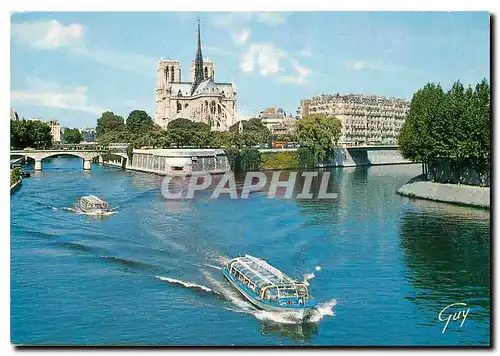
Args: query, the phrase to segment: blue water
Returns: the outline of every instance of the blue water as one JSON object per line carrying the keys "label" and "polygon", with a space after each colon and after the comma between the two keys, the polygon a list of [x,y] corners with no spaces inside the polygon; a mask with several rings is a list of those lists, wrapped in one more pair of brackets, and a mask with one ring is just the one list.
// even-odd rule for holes
{"label": "blue water", "polygon": [[[91,172],[82,172],[82,160],[59,157],[44,161],[44,171],[24,180],[23,185],[11,198],[11,339],[14,344],[51,345],[320,345],[345,346],[416,345],[490,345],[490,215],[487,211],[409,199],[395,194],[396,189],[421,171],[418,165],[332,169],[332,188],[340,194],[337,201],[268,199],[264,193],[253,193],[247,200],[207,199],[205,195],[194,200],[166,201],[160,193],[162,177],[94,165]],[[324,305],[316,323],[290,324],[275,315],[255,311],[225,282],[219,269],[227,259],[245,253],[264,258],[291,276],[302,279],[304,274],[316,273],[310,281],[311,294]],[[90,193],[99,195],[118,208],[116,214],[102,218],[76,214],[63,208],[70,207],[81,196]],[[438,321],[438,314],[446,305],[463,301],[470,310],[462,327],[459,321],[451,321],[443,334],[444,322]]]}

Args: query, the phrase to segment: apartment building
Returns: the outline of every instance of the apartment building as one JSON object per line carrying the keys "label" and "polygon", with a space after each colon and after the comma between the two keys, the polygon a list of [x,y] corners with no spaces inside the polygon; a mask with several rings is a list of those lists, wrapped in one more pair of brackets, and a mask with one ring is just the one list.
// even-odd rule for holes
{"label": "apartment building", "polygon": [[301,113],[316,114],[325,114],[338,118],[342,124],[342,131],[339,143],[347,145],[366,145],[389,144],[397,144],[397,139],[402,126],[409,111],[410,103],[403,99],[382,97],[374,95],[352,94],[343,95],[339,94],[331,95],[323,94],[308,100],[302,100],[300,109]]}

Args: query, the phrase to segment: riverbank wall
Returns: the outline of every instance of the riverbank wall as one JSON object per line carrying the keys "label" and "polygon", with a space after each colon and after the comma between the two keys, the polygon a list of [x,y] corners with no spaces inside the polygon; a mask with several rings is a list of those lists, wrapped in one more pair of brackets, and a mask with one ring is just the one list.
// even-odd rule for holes
{"label": "riverbank wall", "polygon": [[10,187],[10,194],[12,194],[20,188],[22,184],[22,178],[20,179],[15,183],[11,186]]}
{"label": "riverbank wall", "polygon": [[326,162],[321,166],[326,167],[352,167],[361,166],[384,165],[409,164],[413,162],[403,158],[401,154],[397,148],[369,147],[352,147],[348,148],[342,147],[335,149],[334,157],[330,161]]}
{"label": "riverbank wall", "polygon": [[438,183],[425,180],[423,176],[420,176],[414,178],[397,190],[397,194],[409,197],[435,201],[453,204],[489,209],[490,207],[490,187],[473,186],[460,184]]}
{"label": "riverbank wall", "polygon": [[[250,148],[240,150],[233,148],[227,150],[219,149],[134,149],[131,162],[125,153],[104,155],[99,159],[99,163],[108,166],[162,175],[181,174],[189,175],[195,172],[222,173],[232,170],[271,170],[298,169],[302,166],[298,149],[277,149],[269,150]],[[327,161],[317,164],[317,168],[338,167],[354,167],[361,166],[409,164],[413,163],[403,158],[398,150],[393,147],[358,147],[346,148],[336,148],[333,157]]]}
{"label": "riverbank wall", "polygon": [[124,156],[114,155],[108,155],[101,158],[99,164],[130,170],[161,175],[171,175],[175,174],[190,175],[197,172],[207,172],[213,174],[217,174],[224,173],[231,170],[226,152],[221,149],[134,149],[131,160]]}

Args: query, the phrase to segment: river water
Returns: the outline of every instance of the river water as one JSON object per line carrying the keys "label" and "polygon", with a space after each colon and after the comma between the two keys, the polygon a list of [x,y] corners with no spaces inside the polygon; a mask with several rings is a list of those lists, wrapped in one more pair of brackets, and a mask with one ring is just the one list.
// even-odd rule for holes
{"label": "river water", "polygon": [[[49,345],[226,345],[250,346],[263,345],[395,346],[490,345],[490,215],[488,211],[409,199],[395,194],[396,190],[412,177],[420,173],[419,165],[367,167],[332,169],[330,188],[339,193],[337,200],[268,199],[264,192],[252,193],[247,200],[209,199],[203,195],[194,200],[168,201],[161,194],[162,177],[93,165],[91,172],[83,172],[81,159],[58,157],[44,161],[43,171],[24,180],[22,188],[11,197],[11,341],[16,344]],[[278,315],[255,310],[239,296],[223,278],[220,269],[227,259],[245,253],[261,257],[293,277],[300,279],[309,273],[311,294],[321,303],[313,322],[294,324]],[[116,214],[101,218],[77,214],[68,209],[81,195],[97,194],[116,207]],[[449,304],[466,303],[469,310],[465,322],[451,320],[444,331],[445,322],[439,320],[439,312]]]}

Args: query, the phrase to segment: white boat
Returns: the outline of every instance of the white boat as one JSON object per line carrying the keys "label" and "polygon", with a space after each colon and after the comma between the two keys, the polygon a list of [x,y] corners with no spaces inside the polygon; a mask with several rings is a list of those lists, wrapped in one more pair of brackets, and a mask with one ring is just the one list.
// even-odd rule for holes
{"label": "white boat", "polygon": [[111,211],[107,202],[94,195],[89,195],[81,197],[77,204],[77,208],[81,210],[86,213],[103,214],[107,213]]}
{"label": "white boat", "polygon": [[254,305],[263,310],[285,312],[292,312],[297,313],[302,318],[318,304],[309,294],[308,288],[306,284],[293,279],[269,264],[265,260],[251,256],[246,254],[245,256],[232,259],[223,269],[223,274],[232,285],[249,301]]}

